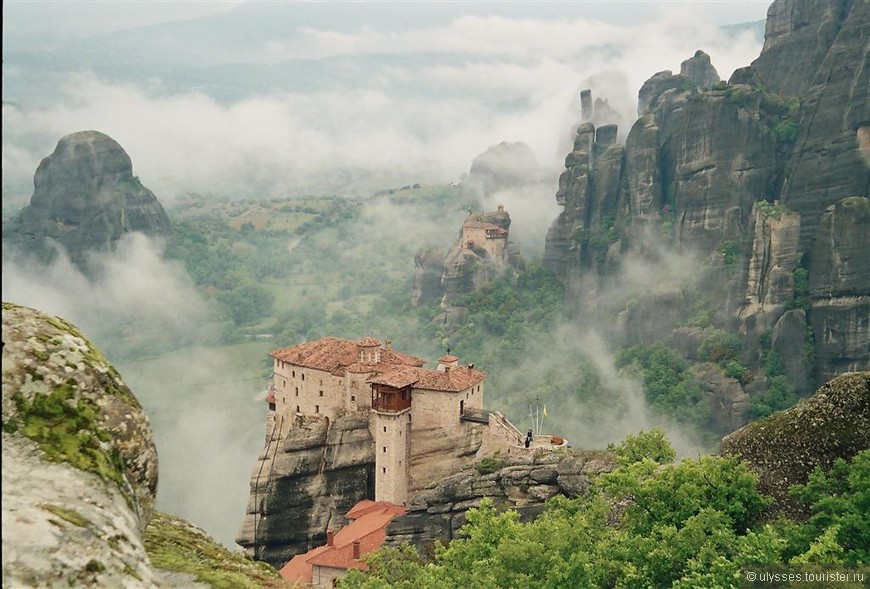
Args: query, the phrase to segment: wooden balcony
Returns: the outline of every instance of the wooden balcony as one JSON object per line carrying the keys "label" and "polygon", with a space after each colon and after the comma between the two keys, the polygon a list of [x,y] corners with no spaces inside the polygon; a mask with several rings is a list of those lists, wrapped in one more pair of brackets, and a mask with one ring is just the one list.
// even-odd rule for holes
{"label": "wooden balcony", "polygon": [[397,389],[383,385],[375,384],[372,388],[372,394],[371,405],[372,409],[379,412],[395,413],[411,408],[411,387],[406,387],[401,389]]}

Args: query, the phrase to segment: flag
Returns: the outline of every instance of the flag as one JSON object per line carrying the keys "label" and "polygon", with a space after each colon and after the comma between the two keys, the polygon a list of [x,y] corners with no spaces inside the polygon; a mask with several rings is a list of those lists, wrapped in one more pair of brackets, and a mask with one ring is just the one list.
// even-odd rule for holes
{"label": "flag", "polygon": [[543,411],[543,415],[546,416],[548,415],[547,410],[546,404],[545,406],[544,404]]}

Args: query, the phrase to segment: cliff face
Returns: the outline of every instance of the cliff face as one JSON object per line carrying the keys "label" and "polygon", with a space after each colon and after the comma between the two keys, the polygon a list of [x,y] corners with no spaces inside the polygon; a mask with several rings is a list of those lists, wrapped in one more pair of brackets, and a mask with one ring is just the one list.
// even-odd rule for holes
{"label": "cliff face", "polygon": [[113,251],[121,237],[128,232],[140,231],[150,236],[166,239],[172,237],[168,217],[156,197],[132,173],[131,159],[119,144],[105,134],[94,131],[83,131],[63,137],[52,154],[42,160],[34,175],[34,192],[29,205],[3,227],[3,240],[21,254],[34,256],[42,262],[49,262],[56,256],[58,246],[67,254],[72,262],[82,270],[88,270],[88,253]]}
{"label": "cliff face", "polygon": [[577,498],[585,493],[591,479],[602,472],[608,472],[616,468],[615,456],[607,452],[576,452],[562,454],[543,453],[511,458],[500,463],[494,460],[495,468],[486,468],[486,463],[464,468],[410,497],[406,504],[409,513],[395,518],[388,526],[386,544],[396,546],[406,541],[422,549],[430,548],[435,541],[448,541],[456,537],[459,529],[466,521],[465,512],[472,507],[477,507],[484,497],[492,498],[499,507],[516,509],[524,519],[532,519],[543,511],[546,500],[558,494]]}
{"label": "cliff face", "polygon": [[236,541],[255,558],[279,568],[294,556],[326,542],[327,527],[337,528],[347,523],[343,515],[360,500],[374,497],[374,446],[367,413],[356,413],[337,418],[331,425],[324,419],[306,419],[288,430],[289,424],[278,424],[252,472],[249,503]]}
{"label": "cliff face", "polygon": [[[769,10],[764,51],[752,65],[736,71],[728,83],[720,82],[708,56],[700,51],[682,64],[680,75],[665,70],[654,75],[639,90],[637,119],[622,147],[609,140],[610,131],[586,122],[578,127],[572,152],[567,156],[555,200],[565,208],[552,225],[546,239],[545,262],[564,281],[580,312],[608,303],[595,300],[603,285],[632,259],[653,260],[658,247],[696,255],[702,265],[695,288],[701,297],[716,303],[711,310],[716,325],[741,337],[748,367],[757,369],[759,340],[774,334],[773,344],[792,383],[802,392],[845,370],[869,370],[870,287],[865,266],[870,243],[866,205],[870,183],[870,78],[866,24],[870,19],[870,2],[843,0],[822,3],[776,0]],[[613,310],[619,319],[613,327],[618,342],[628,344],[660,339],[685,326],[686,317],[679,312],[683,288],[675,282],[673,292],[662,294],[661,289],[641,295],[629,308]],[[658,337],[635,325],[651,319]]]}

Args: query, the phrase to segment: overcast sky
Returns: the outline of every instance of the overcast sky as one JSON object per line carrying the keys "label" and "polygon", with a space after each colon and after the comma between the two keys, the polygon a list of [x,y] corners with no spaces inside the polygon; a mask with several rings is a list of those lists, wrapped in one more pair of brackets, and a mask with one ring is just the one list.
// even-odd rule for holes
{"label": "overcast sky", "polygon": [[[233,9],[247,2],[243,0],[209,1],[106,1],[4,0],[4,32],[11,30],[28,33],[75,32],[86,34],[111,31],[202,17]],[[533,2],[490,2],[488,9],[496,13],[513,14],[526,14],[533,12],[584,14],[589,18],[613,23],[634,24],[650,18],[664,10],[695,10],[717,24],[731,24],[764,19],[770,2],[766,0],[581,0],[554,2],[537,0]],[[413,2],[365,2],[374,9],[385,13],[396,9],[400,4],[425,5],[438,8],[446,14],[455,14],[476,3],[464,2]],[[348,2],[319,2],[339,7]],[[271,0],[272,4],[294,4],[289,1]]]}

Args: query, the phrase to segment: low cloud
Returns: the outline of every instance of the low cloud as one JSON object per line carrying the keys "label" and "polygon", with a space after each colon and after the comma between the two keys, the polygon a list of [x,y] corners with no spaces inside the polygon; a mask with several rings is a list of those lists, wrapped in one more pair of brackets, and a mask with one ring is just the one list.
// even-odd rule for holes
{"label": "low cloud", "polygon": [[[109,357],[145,409],[151,421],[160,459],[160,477],[156,507],[188,518],[231,547],[239,520],[245,509],[251,467],[263,442],[263,404],[256,402],[265,395],[265,374],[254,379],[249,376],[258,366],[246,365],[226,349],[216,352],[206,346],[217,341],[220,323],[207,301],[201,296],[182,267],[162,259],[162,246],[137,232],[122,239],[116,253],[95,255],[93,261],[98,270],[98,278],[86,277],[62,255],[48,268],[3,257],[2,299],[65,318],[74,324]],[[130,356],[145,357],[131,362]]]}
{"label": "low cloud", "polygon": [[[268,78],[254,80],[247,97],[225,104],[202,90],[169,91],[159,78],[131,81],[112,79],[85,70],[69,76],[51,106],[36,108],[23,104],[3,106],[4,197],[29,192],[34,169],[62,135],[85,129],[101,130],[116,139],[130,154],[137,174],[165,203],[188,191],[241,198],[326,193],[344,188],[335,171],[343,169],[416,181],[447,182],[461,175],[476,154],[501,141],[523,141],[531,147],[544,165],[558,166],[565,155],[566,138],[579,120],[579,85],[588,81],[595,96],[607,100],[616,110],[624,134],[634,120],[637,90],[646,78],[663,69],[679,70],[679,64],[700,48],[708,52],[723,78],[735,68],[747,64],[759,53],[759,43],[750,33],[733,38],[681,7],[646,25],[604,24],[586,19],[544,19],[468,16],[407,32],[392,32],[365,25],[351,32],[309,27],[292,41],[293,50],[286,56],[349,56],[337,71],[324,61],[324,73],[351,85],[331,90],[269,90]],[[369,58],[384,53],[405,55],[408,61],[383,63]],[[272,57],[280,47],[279,39],[271,44]],[[418,65],[414,56],[426,56]]]}

